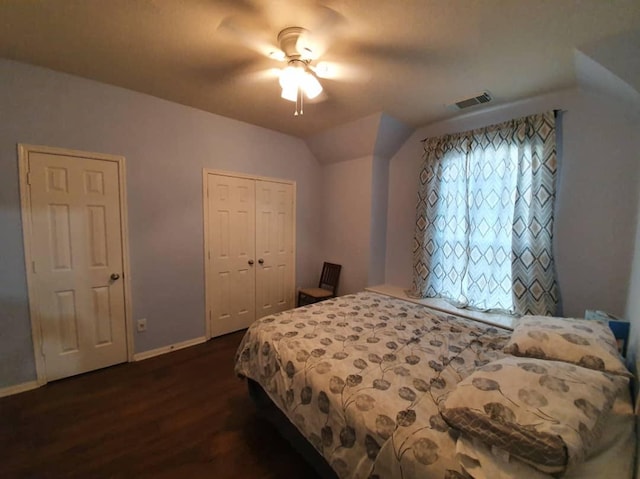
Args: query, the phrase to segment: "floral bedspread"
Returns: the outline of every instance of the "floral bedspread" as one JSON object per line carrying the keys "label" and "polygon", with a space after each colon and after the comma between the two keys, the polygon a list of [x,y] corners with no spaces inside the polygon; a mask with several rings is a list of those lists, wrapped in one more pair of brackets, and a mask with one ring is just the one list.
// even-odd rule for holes
{"label": "floral bedspread", "polygon": [[457,384],[479,367],[504,356],[502,350],[510,334],[484,324],[437,312],[420,305],[374,293],[362,292],[262,318],[249,328],[238,350],[235,369],[237,374],[257,381],[279,407],[323,456],[341,478],[419,478],[448,479],[468,477],[455,459],[456,434],[440,416],[438,405]]}

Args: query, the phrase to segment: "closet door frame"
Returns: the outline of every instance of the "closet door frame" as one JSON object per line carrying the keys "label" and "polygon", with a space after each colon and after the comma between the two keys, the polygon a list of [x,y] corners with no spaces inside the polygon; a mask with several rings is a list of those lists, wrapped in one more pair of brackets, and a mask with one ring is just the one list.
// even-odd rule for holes
{"label": "closet door frame", "polygon": [[[212,280],[212,275],[209,253],[209,209],[208,186],[208,175],[216,175],[253,180],[265,181],[284,184],[291,185],[292,189],[292,229],[293,245],[292,258],[293,264],[291,270],[291,284],[295,288],[296,262],[296,254],[297,250],[296,239],[296,202],[297,194],[295,181],[277,178],[261,176],[223,170],[204,168],[202,177],[203,183],[203,222],[204,248],[203,255],[205,267],[205,324],[206,340],[212,339],[211,319],[213,307],[213,300],[210,293],[210,288]],[[295,306],[295,289],[291,294],[294,301],[291,305]]]}

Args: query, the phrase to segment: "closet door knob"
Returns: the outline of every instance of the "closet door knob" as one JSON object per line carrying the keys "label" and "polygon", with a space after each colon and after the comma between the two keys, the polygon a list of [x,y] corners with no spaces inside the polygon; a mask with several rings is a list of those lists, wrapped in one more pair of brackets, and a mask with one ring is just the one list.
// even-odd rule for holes
{"label": "closet door knob", "polygon": [[251,258],[249,261],[248,259],[248,264],[251,265],[255,264],[254,263],[254,262]]}
{"label": "closet door knob", "polygon": [[260,265],[264,264],[264,259],[260,258],[258,261]]}
{"label": "closet door knob", "polygon": [[116,273],[112,273],[110,276],[110,279],[114,281],[118,280],[120,277],[120,275]]}

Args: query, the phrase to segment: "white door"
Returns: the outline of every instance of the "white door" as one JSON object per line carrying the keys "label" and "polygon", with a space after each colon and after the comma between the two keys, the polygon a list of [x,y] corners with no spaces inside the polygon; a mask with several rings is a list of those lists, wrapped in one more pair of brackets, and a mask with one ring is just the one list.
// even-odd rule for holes
{"label": "white door", "polygon": [[211,304],[211,335],[216,336],[248,327],[255,319],[255,181],[249,179],[209,174],[207,180],[208,204],[208,259],[210,263],[209,273],[213,276],[207,282]]}
{"label": "white door", "polygon": [[247,328],[258,318],[294,307],[294,200],[294,185],[290,183],[221,174],[209,173],[205,170],[205,185],[206,189],[205,208],[206,246],[206,292],[209,327],[212,337]]}
{"label": "white door", "polygon": [[41,327],[42,348],[47,380],[54,380],[127,361],[127,348],[123,276],[123,236],[120,212],[120,191],[118,162],[30,151],[28,158],[28,177],[31,211],[31,249],[33,286],[35,291],[37,312]]}
{"label": "white door", "polygon": [[292,270],[295,266],[293,240],[293,185],[284,183],[256,180],[256,255],[258,259],[256,271],[256,318],[293,308],[294,304],[294,291]]}

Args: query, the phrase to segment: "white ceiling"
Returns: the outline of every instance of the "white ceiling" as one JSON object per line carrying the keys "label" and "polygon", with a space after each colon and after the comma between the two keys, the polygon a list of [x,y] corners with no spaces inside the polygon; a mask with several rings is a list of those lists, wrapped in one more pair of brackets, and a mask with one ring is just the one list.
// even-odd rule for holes
{"label": "white ceiling", "polygon": [[[640,0],[331,0],[321,3],[307,0],[1,0],[0,5],[0,56],[38,65],[116,85],[297,136],[305,137],[377,112],[385,112],[414,128],[455,114],[444,105],[487,89],[495,96],[496,104],[576,85],[573,57],[574,48],[606,41],[611,36],[640,28]],[[342,63],[359,73],[349,81],[322,80],[327,95],[324,101],[305,105],[304,117],[293,118],[294,104],[280,98],[277,78],[262,78],[260,72],[283,65],[247,47],[242,38],[218,27],[223,21],[255,36],[251,38],[275,45],[277,33],[286,26],[302,26],[329,36],[329,47],[322,59]],[[332,28],[326,28],[325,19],[332,18]]]}

